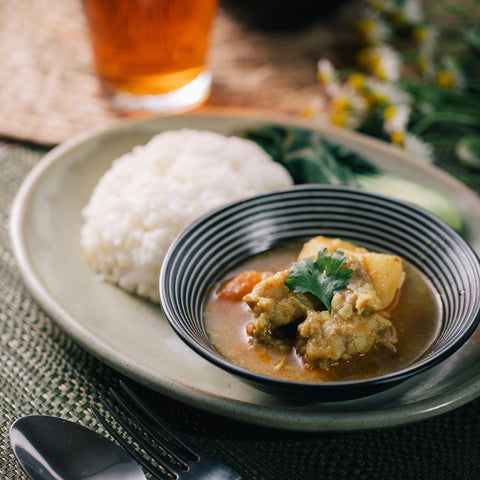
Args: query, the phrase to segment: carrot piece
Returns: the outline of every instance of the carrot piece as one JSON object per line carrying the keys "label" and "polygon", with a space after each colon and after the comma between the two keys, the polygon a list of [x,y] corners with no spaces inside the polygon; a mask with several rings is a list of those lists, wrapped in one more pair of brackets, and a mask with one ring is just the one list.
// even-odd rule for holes
{"label": "carrot piece", "polygon": [[217,293],[219,298],[231,301],[240,301],[244,296],[252,291],[255,285],[262,280],[262,273],[254,270],[248,270],[238,274],[221,288]]}

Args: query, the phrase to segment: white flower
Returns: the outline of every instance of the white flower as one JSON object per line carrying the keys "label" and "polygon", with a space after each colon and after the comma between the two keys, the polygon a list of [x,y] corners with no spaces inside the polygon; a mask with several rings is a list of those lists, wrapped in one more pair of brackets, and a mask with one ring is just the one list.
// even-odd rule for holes
{"label": "white flower", "polygon": [[415,24],[419,23],[424,20],[424,16],[423,11],[421,3],[417,0],[404,0],[399,7],[397,13],[402,21],[404,23],[411,24]]}
{"label": "white flower", "polygon": [[373,45],[383,43],[389,38],[391,32],[390,29],[377,12],[371,11],[367,11],[364,17],[359,20],[356,24],[356,30],[361,39],[364,43]]}
{"label": "white flower", "polygon": [[318,123],[327,123],[326,105],[326,101],[324,97],[319,96],[315,96],[305,108],[302,113],[304,117],[315,121]]}
{"label": "white flower", "polygon": [[373,102],[382,105],[394,105],[411,104],[411,97],[409,93],[399,88],[396,84],[377,80],[373,78],[369,78],[366,85],[370,96]]}
{"label": "white flower", "polygon": [[317,64],[317,81],[321,84],[328,95],[333,96],[337,94],[342,88],[340,82],[338,81],[337,74],[336,70],[331,61],[327,59],[320,59]]}
{"label": "white flower", "polygon": [[434,155],[432,145],[428,144],[423,141],[418,137],[409,133],[405,133],[404,140],[403,149],[413,157],[422,163],[427,164],[433,164],[434,159]]}
{"label": "white flower", "polygon": [[400,75],[400,70],[401,62],[399,54],[394,49],[387,45],[375,45],[377,46],[368,47],[362,50],[359,54],[358,60],[360,65],[380,80],[389,81],[397,81]]}
{"label": "white flower", "polygon": [[331,124],[336,126],[354,129],[359,127],[364,120],[368,112],[368,104],[363,96],[348,86],[338,84],[338,90],[333,94],[328,93],[323,97],[318,96],[312,99],[308,106],[303,110],[303,116],[310,119],[319,124]]}
{"label": "white flower", "polygon": [[421,54],[427,56],[431,56],[436,45],[439,36],[438,29],[432,25],[417,25],[413,30],[413,37],[414,41],[418,44]]}
{"label": "white flower", "polygon": [[391,134],[395,132],[405,132],[408,122],[411,110],[411,108],[407,105],[389,105],[384,111],[384,128],[385,132]]}
{"label": "white flower", "polygon": [[355,90],[345,85],[331,97],[328,107],[330,123],[342,127],[346,127],[352,129],[358,128],[364,120],[368,112],[368,103],[364,97]]}
{"label": "white flower", "polygon": [[324,58],[317,61],[317,79],[322,85],[326,85],[333,82],[337,82],[336,70],[334,66],[330,60]]}

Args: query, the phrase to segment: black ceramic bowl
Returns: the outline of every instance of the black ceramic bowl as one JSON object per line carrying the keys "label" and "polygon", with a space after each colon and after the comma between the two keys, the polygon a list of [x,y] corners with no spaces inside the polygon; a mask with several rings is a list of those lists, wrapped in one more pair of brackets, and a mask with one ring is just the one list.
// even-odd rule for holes
{"label": "black ceramic bowl", "polygon": [[[298,398],[308,396],[318,401],[353,398],[374,393],[395,385],[437,364],[455,352],[473,333],[480,319],[480,262],[472,248],[453,230],[437,218],[416,206],[353,188],[338,186],[303,185],[258,196],[231,204],[204,216],[186,228],[173,243],[165,258],[160,277],[160,294],[164,313],[176,333],[196,352],[214,364],[262,390],[277,394],[294,395]],[[204,301],[210,288],[220,277],[239,263],[284,241],[312,237],[318,234],[345,239],[375,251],[397,254],[415,266],[428,277],[440,297],[443,308],[443,325],[435,343],[424,356],[406,368],[387,375],[355,381],[316,383],[286,381],[258,374],[235,365],[223,358],[211,344],[203,324]]]}

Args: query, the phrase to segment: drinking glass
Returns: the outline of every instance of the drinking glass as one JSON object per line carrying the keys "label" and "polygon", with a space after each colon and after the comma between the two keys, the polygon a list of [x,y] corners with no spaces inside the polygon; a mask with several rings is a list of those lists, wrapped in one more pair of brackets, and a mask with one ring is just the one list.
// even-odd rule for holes
{"label": "drinking glass", "polygon": [[218,0],[83,0],[96,69],[106,92],[120,110],[147,110],[157,112],[171,112],[191,108],[203,102],[210,94],[212,75],[206,64],[211,28],[216,13]]}

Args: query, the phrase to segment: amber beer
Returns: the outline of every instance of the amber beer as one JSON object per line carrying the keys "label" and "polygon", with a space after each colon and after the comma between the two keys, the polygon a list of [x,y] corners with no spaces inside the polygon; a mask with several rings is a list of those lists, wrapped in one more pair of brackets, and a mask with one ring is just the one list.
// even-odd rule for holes
{"label": "amber beer", "polygon": [[84,0],[84,7],[90,32],[95,63],[100,77],[107,91],[134,96],[164,96],[183,89],[202,78],[207,85],[197,85],[197,97],[204,88],[203,98],[207,95],[210,88],[211,76],[207,77],[206,60],[210,32],[217,6],[218,0]]}

